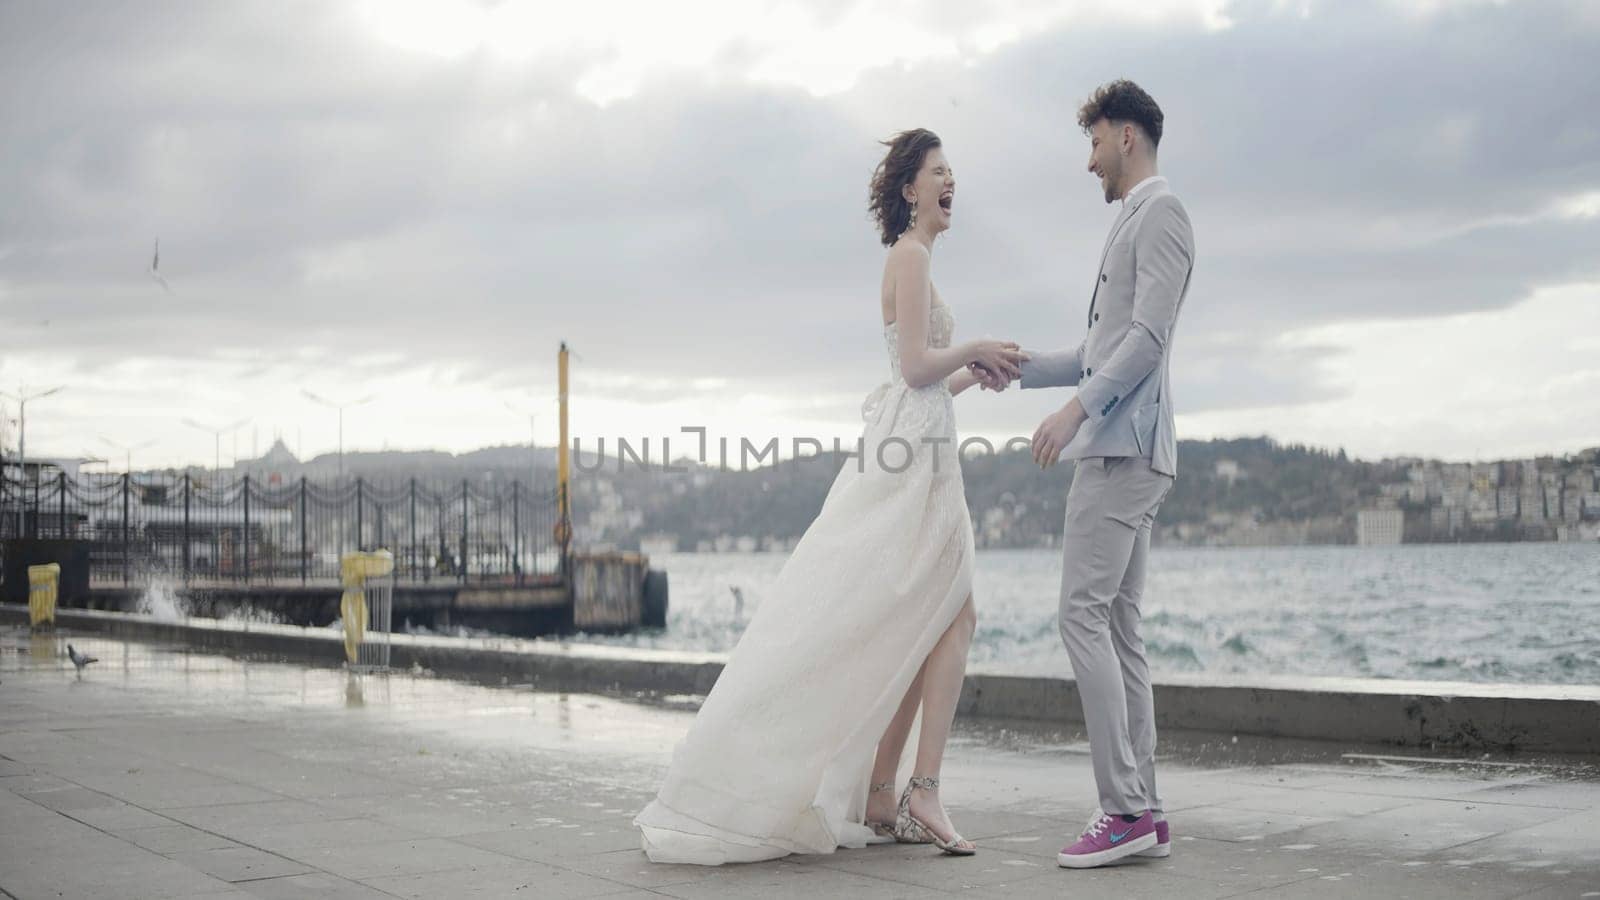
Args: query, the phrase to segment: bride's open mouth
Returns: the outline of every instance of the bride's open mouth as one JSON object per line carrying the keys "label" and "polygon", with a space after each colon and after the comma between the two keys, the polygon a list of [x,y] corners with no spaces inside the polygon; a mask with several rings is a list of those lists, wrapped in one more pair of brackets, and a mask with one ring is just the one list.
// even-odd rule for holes
{"label": "bride's open mouth", "polygon": [[942,210],[947,213],[951,212],[953,201],[953,193],[947,193],[939,196],[938,203]]}

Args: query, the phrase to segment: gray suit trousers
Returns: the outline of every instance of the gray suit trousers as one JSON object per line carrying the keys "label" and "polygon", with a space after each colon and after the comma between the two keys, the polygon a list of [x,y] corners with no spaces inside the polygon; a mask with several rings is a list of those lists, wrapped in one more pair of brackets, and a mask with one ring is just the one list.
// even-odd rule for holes
{"label": "gray suit trousers", "polygon": [[1145,810],[1162,811],[1153,768],[1156,736],[1152,687],[1139,626],[1150,534],[1157,509],[1174,482],[1172,476],[1153,471],[1150,459],[1138,457],[1092,457],[1079,460],[1067,498],[1059,624],[1081,699],[1101,808],[1109,814],[1136,814]]}

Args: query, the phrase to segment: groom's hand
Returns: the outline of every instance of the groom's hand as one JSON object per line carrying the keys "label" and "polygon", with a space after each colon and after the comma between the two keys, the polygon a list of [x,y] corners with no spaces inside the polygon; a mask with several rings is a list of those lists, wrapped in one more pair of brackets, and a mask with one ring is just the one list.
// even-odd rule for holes
{"label": "groom's hand", "polygon": [[1044,419],[1034,434],[1032,441],[1033,460],[1044,469],[1056,463],[1063,449],[1070,443],[1087,417],[1079,400],[1075,396],[1066,406]]}
{"label": "groom's hand", "polygon": [[1002,391],[1010,384],[1012,378],[1002,373],[996,373],[976,362],[967,364],[969,371],[977,381],[982,389],[992,390],[997,392]]}

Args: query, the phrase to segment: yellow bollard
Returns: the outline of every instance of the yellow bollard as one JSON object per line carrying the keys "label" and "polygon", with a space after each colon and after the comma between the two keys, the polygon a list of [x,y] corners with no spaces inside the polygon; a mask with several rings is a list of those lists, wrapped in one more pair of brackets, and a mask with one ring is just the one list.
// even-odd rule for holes
{"label": "yellow bollard", "polygon": [[48,621],[54,627],[59,584],[60,568],[58,563],[28,566],[30,626],[37,628],[41,623]]}
{"label": "yellow bollard", "polygon": [[358,652],[367,627],[368,613],[365,595],[365,583],[370,578],[379,578],[391,574],[394,567],[393,556],[388,550],[366,552],[357,551],[345,554],[341,560],[341,581],[344,588],[340,606],[345,638],[345,647],[348,661],[351,665],[358,663]]}

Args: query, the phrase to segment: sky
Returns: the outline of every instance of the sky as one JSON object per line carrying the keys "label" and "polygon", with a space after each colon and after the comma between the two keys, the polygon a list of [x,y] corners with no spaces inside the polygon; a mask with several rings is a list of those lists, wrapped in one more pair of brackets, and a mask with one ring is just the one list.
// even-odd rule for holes
{"label": "sky", "polygon": [[[556,440],[556,348],[572,346],[572,435],[692,454],[697,426],[732,440],[855,439],[863,397],[888,376],[878,297],[884,251],[866,214],[866,184],[890,134],[914,126],[939,132],[958,178],[953,229],[935,247],[933,278],[957,317],[957,337],[1008,337],[1040,351],[1078,344],[1100,249],[1117,208],[1103,202],[1074,112],[1096,85],[1121,76],[1140,82],[1165,110],[1160,166],[1195,224],[1197,264],[1173,345],[1173,395],[1180,438],[1266,436],[1374,458],[1407,454],[1465,460],[1567,453],[1600,444],[1600,84],[1600,4],[1584,2],[1046,2],[1039,0],[845,0],[652,3],[307,2],[0,4],[0,391],[66,389],[27,407],[28,455],[112,457],[136,445],[135,467],[212,462],[219,426],[223,461],[264,451],[276,435],[303,457],[339,446],[339,415],[304,392],[344,403],[345,449],[445,449]],[[1013,390],[957,398],[961,432],[995,440],[1030,434],[1071,392]],[[16,446],[18,405],[0,397],[0,444]],[[166,290],[148,273],[157,238]]]}

